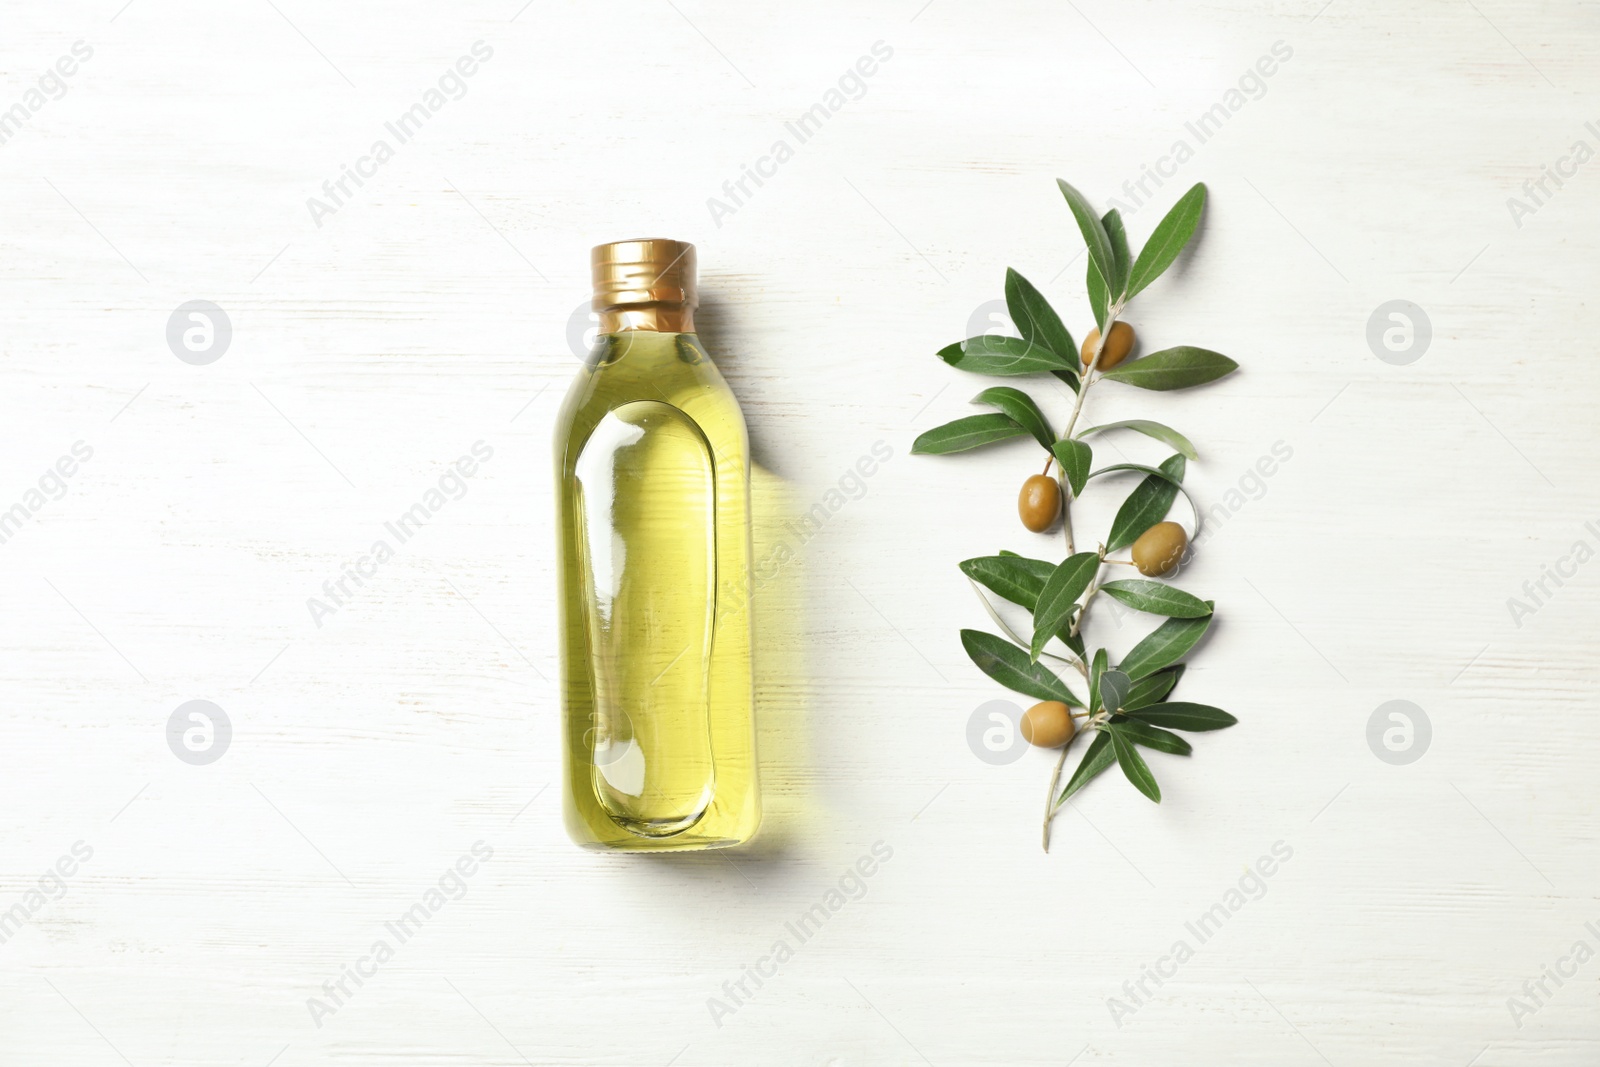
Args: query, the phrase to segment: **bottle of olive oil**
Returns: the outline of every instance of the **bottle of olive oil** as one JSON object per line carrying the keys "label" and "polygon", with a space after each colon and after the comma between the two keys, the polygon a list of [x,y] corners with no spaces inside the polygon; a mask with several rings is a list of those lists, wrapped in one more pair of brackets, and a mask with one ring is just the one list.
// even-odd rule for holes
{"label": "bottle of olive oil", "polygon": [[760,820],[751,665],[749,464],[747,431],[737,401],[695,335],[696,256],[691,244],[656,238],[596,246],[591,258],[600,333],[566,399],[556,424],[565,820],[569,834],[584,847],[636,851],[686,850],[736,845],[752,837]]}

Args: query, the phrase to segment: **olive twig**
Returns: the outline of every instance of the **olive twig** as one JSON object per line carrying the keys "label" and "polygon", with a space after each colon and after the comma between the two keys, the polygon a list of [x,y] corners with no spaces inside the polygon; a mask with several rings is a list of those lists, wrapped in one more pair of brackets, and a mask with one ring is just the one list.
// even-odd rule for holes
{"label": "olive twig", "polygon": [[[1060,440],[1071,439],[1096,370],[1112,324],[1122,309],[1118,303],[1108,310],[1106,329],[1095,342],[1092,358],[1084,368],[1073,407]],[[1071,513],[1071,502],[1070,485],[1062,485],[1062,513],[1063,529],[1068,556],[1076,553]],[[1065,472],[1062,470],[1062,480],[1065,481]],[[1046,473],[1050,469],[1047,462]]]}
{"label": "olive twig", "polygon": [[[1042,827],[1042,843],[1044,850],[1048,853],[1050,827],[1056,814],[1065,803],[1056,801],[1056,790],[1067,757],[1073,747],[1070,741],[1061,750],[1052,772],[1047,795],[1046,811]],[[1080,734],[1099,730],[1108,720],[1108,716],[1103,712],[1089,717],[1075,733],[1073,740]]]}
{"label": "olive twig", "polygon": [[[1061,774],[1068,754],[1072,747],[1070,738],[1068,743],[1062,746],[1051,776],[1047,793],[1046,809],[1042,825],[1042,848],[1048,853],[1051,824],[1056,811],[1054,798]],[[1075,731],[1073,739],[1077,738]]]}
{"label": "olive twig", "polygon": [[1071,504],[1070,485],[1066,483],[1064,470],[1061,477],[1062,485],[1062,522],[1068,555],[1075,554],[1074,537],[1071,515]]}
{"label": "olive twig", "polygon": [[[973,400],[999,410],[960,418],[919,434],[911,451],[940,456],[1017,438],[1034,438],[1048,454],[1042,472],[1027,476],[1017,493],[1017,516],[1031,534],[1052,534],[1059,516],[1068,557],[1059,563],[1005,551],[960,563],[999,631],[962,630],[962,644],[977,667],[1000,684],[1039,700],[1024,711],[1017,725],[1021,741],[1038,749],[1058,749],[1044,808],[1040,838],[1048,851],[1053,818],[1078,790],[1113,765],[1149,801],[1161,802],[1161,787],[1134,746],[1187,755],[1190,746],[1165,729],[1207,731],[1233,725],[1238,721],[1222,709],[1181,701],[1145,715],[1121,711],[1164,701],[1184,669],[1183,659],[1211,624],[1213,602],[1159,581],[1117,580],[1101,564],[1130,566],[1146,578],[1164,578],[1183,564],[1203,522],[1198,503],[1182,483],[1186,462],[1198,458],[1194,447],[1182,433],[1153,419],[1125,419],[1078,430],[1090,391],[1103,378],[1141,389],[1165,391],[1207,384],[1239,368],[1234,359],[1186,344],[1131,358],[1140,342],[1134,328],[1120,318],[1131,300],[1177,261],[1197,229],[1208,193],[1198,182],[1168,211],[1136,257],[1117,209],[1100,216],[1077,188],[1057,180],[1089,251],[1086,284],[1096,325],[1077,342],[1041,292],[1015,270],[1006,271],[1006,306],[1022,337],[973,336],[938,350],[938,358],[958,370],[1004,378],[1050,372],[1073,389],[1069,415],[1059,433],[1033,396],[1009,384],[986,389]],[[1092,479],[1123,470],[1143,474],[1116,514],[1105,541],[1079,553],[1072,506]],[[1119,604],[1164,619],[1112,665],[1112,651],[1086,644],[1087,612],[1102,591]],[[1096,450],[1087,438],[1119,428],[1135,431],[1172,447],[1176,453],[1155,467],[1129,462],[1093,466]],[[1032,612],[1031,641],[1001,618],[989,592]],[[1073,665],[1091,692],[1086,705],[1061,685]],[[1194,513],[1193,533],[1168,516],[1180,493]],[[1075,748],[1083,758],[1061,794],[1066,757]],[[1087,754],[1074,741],[1082,732],[1096,735]],[[1107,543],[1127,556],[1109,559]]]}
{"label": "olive twig", "polygon": [[[1079,389],[1061,439],[1070,439],[1080,415],[1112,326],[1121,310],[1120,303],[1109,308],[1105,326],[1095,344],[1093,353],[1081,376]],[[1063,746],[1052,773],[1048,788],[1042,828],[1042,847],[1048,853],[1050,826],[1056,812],[1056,789],[1071,744]],[[1072,497],[1069,486],[1063,485],[1062,522],[1068,556],[1076,553],[1071,513]],[[1070,631],[1070,637],[1078,634],[1090,601],[1099,588],[1097,583],[1089,592],[1077,613]],[[1084,680],[1088,683],[1088,673],[1084,668]],[[1103,545],[1100,554],[1104,560]],[[1064,469],[1061,476],[1065,480]]]}
{"label": "olive twig", "polygon": [[1121,308],[1120,304],[1111,308],[1108,314],[1107,328],[1096,341],[1092,358],[1086,366],[1081,377],[1080,387],[1071,413],[1060,439],[1070,439],[1081,411],[1095,372],[1105,345],[1105,338],[1110,332],[1110,328]]}

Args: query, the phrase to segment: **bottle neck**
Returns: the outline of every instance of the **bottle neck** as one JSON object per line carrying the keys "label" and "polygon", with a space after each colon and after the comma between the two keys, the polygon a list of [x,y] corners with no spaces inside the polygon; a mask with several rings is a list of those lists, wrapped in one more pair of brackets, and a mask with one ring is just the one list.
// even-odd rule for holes
{"label": "bottle neck", "polygon": [[671,303],[651,303],[608,307],[599,311],[599,332],[604,335],[632,331],[667,333],[691,333],[695,331],[692,305]]}

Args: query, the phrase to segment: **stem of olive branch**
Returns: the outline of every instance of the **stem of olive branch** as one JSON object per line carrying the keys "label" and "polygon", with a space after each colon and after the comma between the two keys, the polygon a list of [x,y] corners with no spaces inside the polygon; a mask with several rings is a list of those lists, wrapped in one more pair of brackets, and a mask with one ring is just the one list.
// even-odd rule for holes
{"label": "stem of olive branch", "polygon": [[1090,715],[1087,721],[1078,727],[1069,741],[1063,746],[1051,776],[1047,797],[1046,809],[1042,824],[1042,844],[1044,852],[1048,852],[1051,821],[1060,807],[1055,798],[1057,788],[1067,755],[1072,747],[1072,743],[1079,734],[1094,732],[1105,719],[1103,715]]}
{"label": "stem of olive branch", "polygon": [[[1070,439],[1081,412],[1109,332],[1121,309],[1120,303],[1109,308],[1104,331],[1100,332],[1090,362],[1084,367],[1073,409],[1061,437],[1063,440]],[[1063,526],[1068,555],[1075,554],[1074,536],[1071,518],[1070,486],[1063,485]],[[1065,471],[1061,475],[1065,482]]]}
{"label": "stem of olive branch", "polygon": [[1060,756],[1056,762],[1052,772],[1047,793],[1047,803],[1042,825],[1042,848],[1047,854],[1050,841],[1050,828],[1055,809],[1055,794],[1067,755],[1072,746],[1071,741],[1076,738],[1078,731],[1075,730],[1073,736],[1062,748]]}
{"label": "stem of olive branch", "polygon": [[1062,503],[1063,526],[1068,556],[1075,554],[1074,537],[1071,514],[1070,486],[1063,469],[1060,476]]}
{"label": "stem of olive branch", "polygon": [[[1074,406],[1062,436],[1063,440],[1070,438],[1080,414],[1109,333],[1121,309],[1120,302],[1108,309],[1107,320],[1099,334],[1091,360],[1084,369]],[[1042,827],[1042,843],[1044,851],[1048,852],[1050,824],[1056,812],[1055,791],[1068,753],[1071,747],[1070,743],[1064,746],[1051,775]],[[1063,524],[1068,555],[1076,554],[1071,519],[1071,498],[1063,492]],[[1077,634],[1088,605],[1087,598],[1074,623],[1072,633]]]}

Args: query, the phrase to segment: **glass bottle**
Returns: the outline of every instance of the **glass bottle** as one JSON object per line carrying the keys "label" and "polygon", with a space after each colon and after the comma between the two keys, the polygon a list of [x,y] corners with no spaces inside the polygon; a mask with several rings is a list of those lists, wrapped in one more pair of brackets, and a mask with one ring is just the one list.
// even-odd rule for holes
{"label": "glass bottle", "polygon": [[749,461],[747,430],[737,401],[695,334],[696,256],[691,244],[650,238],[596,246],[591,257],[599,335],[565,400],[556,427],[565,822],[570,836],[583,847],[636,851],[686,850],[737,845],[752,837],[760,820],[753,714]]}

